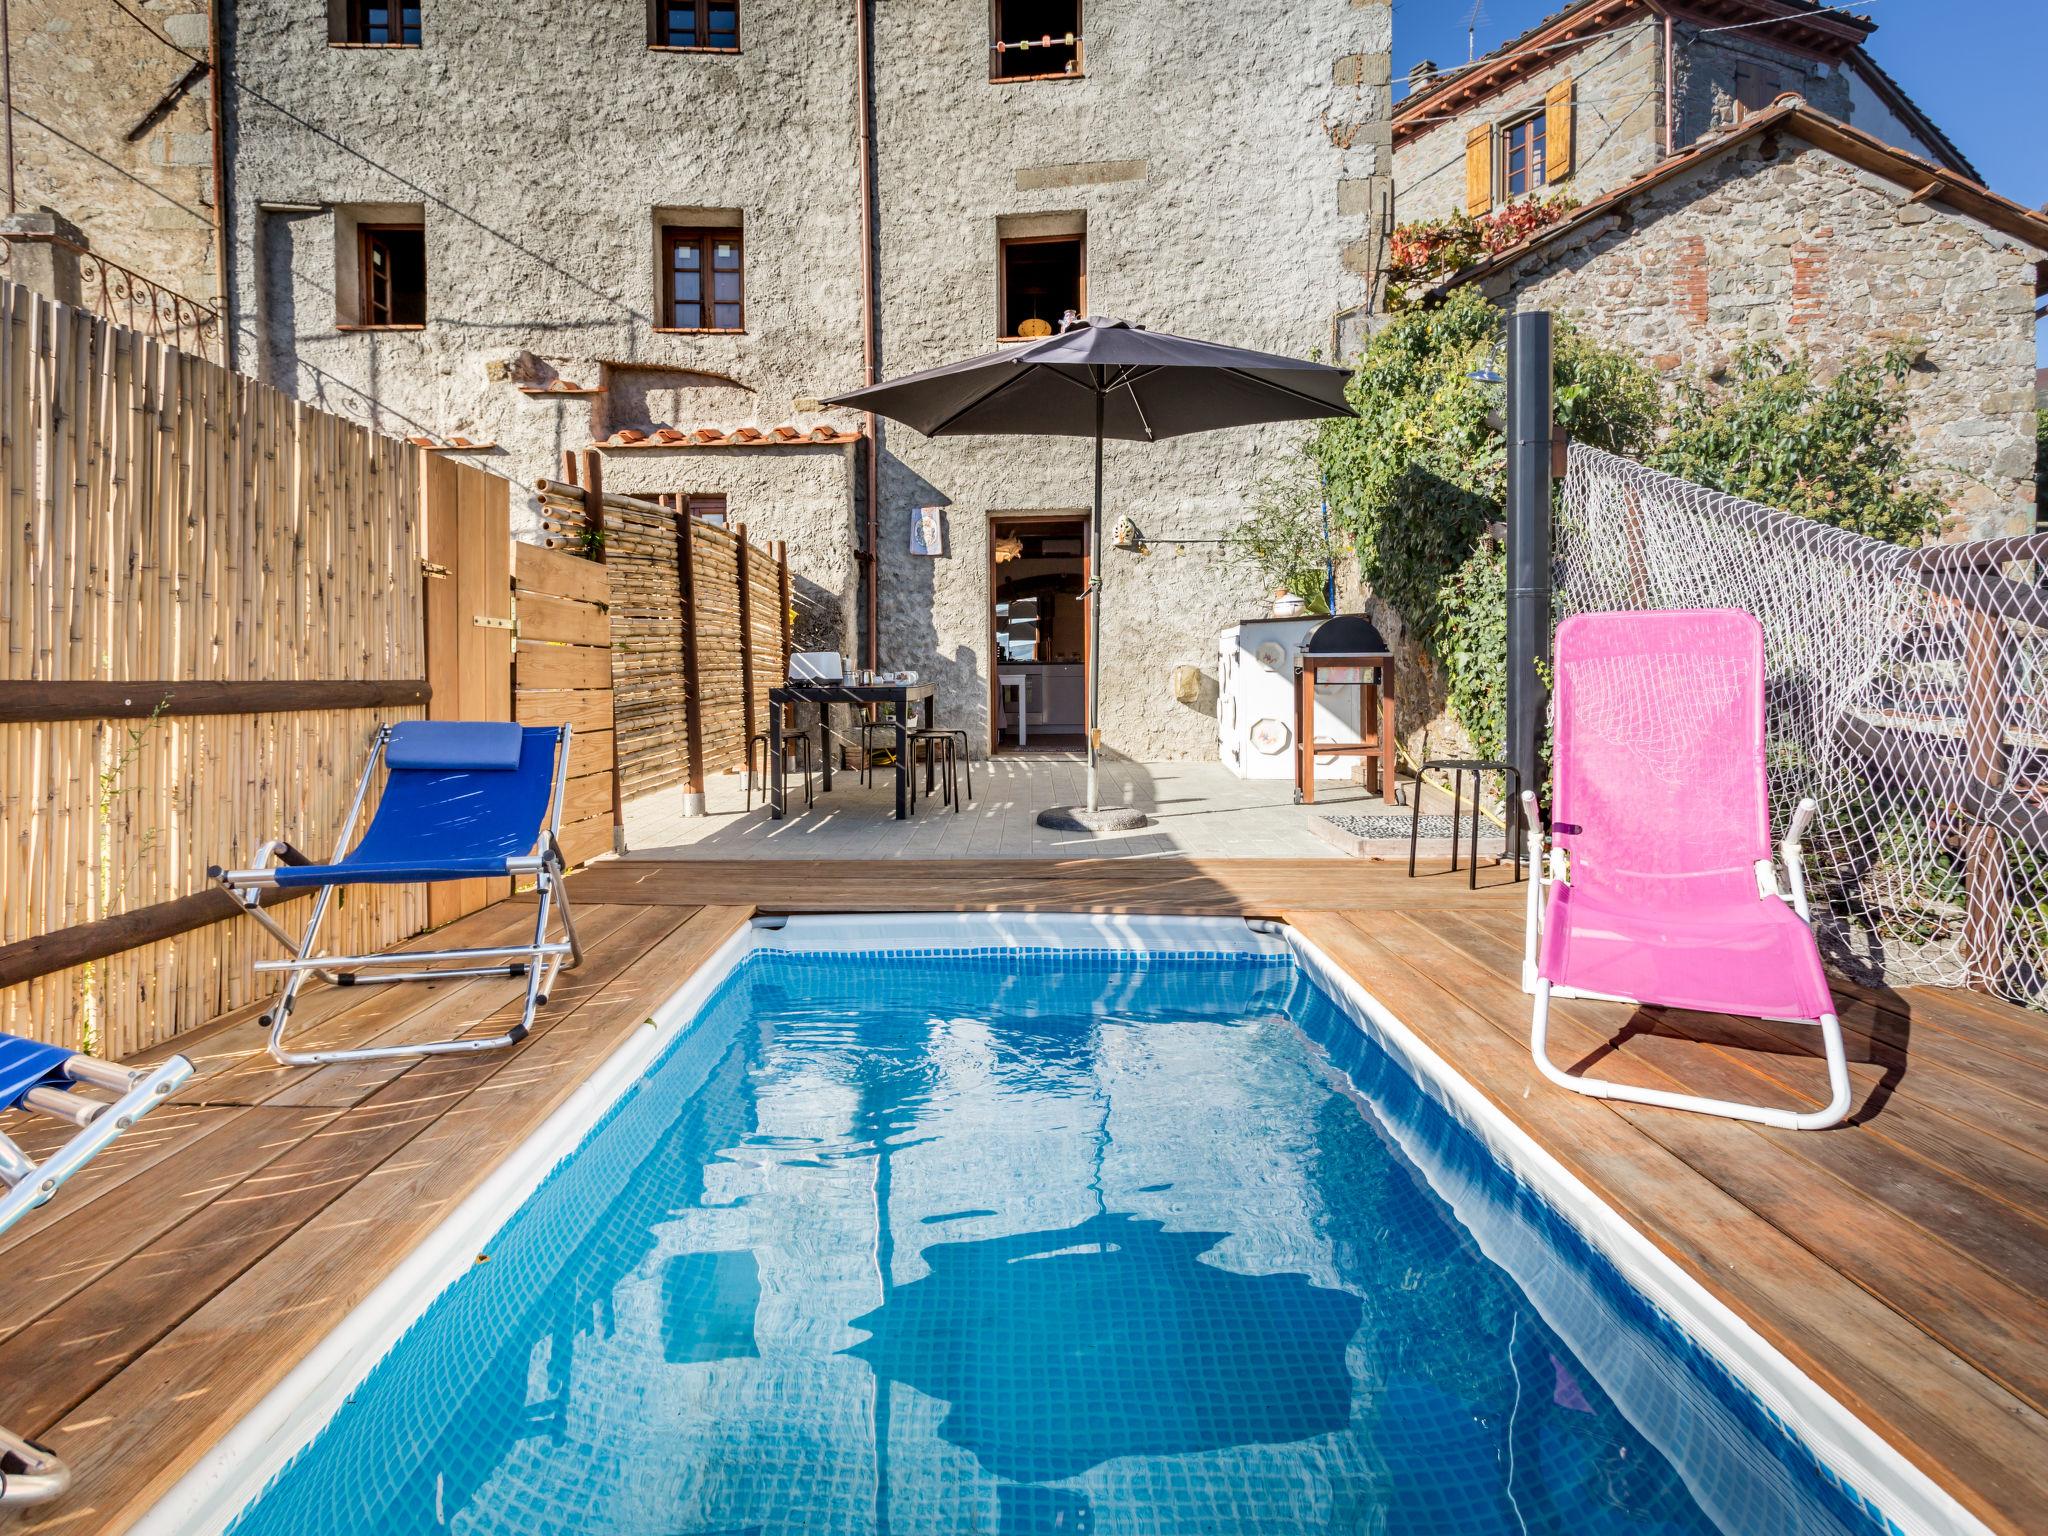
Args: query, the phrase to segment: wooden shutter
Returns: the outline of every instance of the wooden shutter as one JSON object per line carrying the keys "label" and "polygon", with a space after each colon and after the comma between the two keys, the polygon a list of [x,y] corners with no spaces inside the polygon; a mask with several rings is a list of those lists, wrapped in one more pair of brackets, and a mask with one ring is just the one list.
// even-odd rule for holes
{"label": "wooden shutter", "polygon": [[1490,124],[1469,130],[1465,145],[1465,203],[1467,214],[1477,217],[1488,212],[1492,205],[1492,129]]}
{"label": "wooden shutter", "polygon": [[1568,176],[1572,170],[1573,150],[1573,84],[1568,76],[1547,91],[1545,102],[1545,134],[1546,182],[1554,183]]}

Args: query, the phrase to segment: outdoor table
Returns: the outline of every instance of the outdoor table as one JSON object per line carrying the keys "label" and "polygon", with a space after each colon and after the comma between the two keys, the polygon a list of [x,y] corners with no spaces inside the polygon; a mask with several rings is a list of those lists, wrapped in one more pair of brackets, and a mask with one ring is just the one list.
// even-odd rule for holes
{"label": "outdoor table", "polygon": [[923,727],[932,727],[935,689],[932,684],[858,684],[846,682],[817,680],[789,683],[769,689],[770,818],[781,820],[785,811],[782,719],[787,705],[813,704],[818,706],[822,791],[830,792],[832,779],[832,756],[827,707],[835,702],[856,706],[893,705],[895,725],[895,817],[901,821],[909,815],[908,710],[912,703],[920,704]]}

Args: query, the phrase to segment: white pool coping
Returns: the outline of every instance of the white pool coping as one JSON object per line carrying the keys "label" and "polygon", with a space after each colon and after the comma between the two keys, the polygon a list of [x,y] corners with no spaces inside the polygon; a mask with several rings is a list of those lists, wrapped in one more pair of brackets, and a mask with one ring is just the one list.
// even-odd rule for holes
{"label": "white pool coping", "polygon": [[1231,918],[1119,914],[981,913],[761,918],[731,936],[377,1286],[131,1528],[143,1536],[181,1536],[223,1530],[324,1427],[368,1374],[617,1101],[691,1023],[738,963],[757,950],[824,953],[968,948],[1273,953],[1286,949],[1349,1017],[1401,1062],[1428,1093],[1609,1260],[1627,1281],[1710,1353],[1839,1479],[1906,1536],[1990,1535],[1981,1521],[1821,1387],[1584,1184],[1397,1017],[1301,934],[1282,925]]}

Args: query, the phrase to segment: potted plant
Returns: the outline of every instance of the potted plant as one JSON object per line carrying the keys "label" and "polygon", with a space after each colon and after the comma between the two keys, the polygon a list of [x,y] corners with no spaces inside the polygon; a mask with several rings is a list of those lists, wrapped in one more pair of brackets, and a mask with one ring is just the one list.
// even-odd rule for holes
{"label": "potted plant", "polygon": [[1225,551],[1236,563],[1255,572],[1273,593],[1272,615],[1281,619],[1329,612],[1325,595],[1338,550],[1329,530],[1319,469],[1305,453],[1295,452],[1276,471],[1262,477],[1254,487],[1246,517],[1224,538]]}

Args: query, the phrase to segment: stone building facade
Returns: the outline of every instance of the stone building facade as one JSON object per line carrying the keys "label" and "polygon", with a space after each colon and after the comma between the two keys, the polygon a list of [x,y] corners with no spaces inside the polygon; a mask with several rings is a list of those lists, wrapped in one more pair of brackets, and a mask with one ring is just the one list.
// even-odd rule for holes
{"label": "stone building facade", "polygon": [[1711,377],[1747,341],[1808,353],[1825,367],[1872,348],[1911,344],[1919,359],[1909,379],[1909,424],[1926,481],[1950,506],[1947,537],[1990,537],[2032,532],[2035,525],[2035,296],[2048,256],[2048,219],[1958,181],[1929,195],[1928,166],[1792,102],[1751,117],[1528,244],[1459,275],[1508,307],[1536,307],[1571,316],[1588,332],[1624,347],[1664,374]]}
{"label": "stone building facade", "polygon": [[16,201],[35,225],[33,210],[48,208],[82,232],[92,252],[204,306],[215,307],[219,300],[208,58],[208,16],[205,0],[138,0],[129,10],[84,8],[74,0],[12,0],[9,11]]}
{"label": "stone building facade", "polygon": [[[1487,212],[1516,197],[1567,194],[1583,203],[1607,195],[1708,134],[1728,127],[1787,92],[1897,147],[1976,179],[1974,168],[1879,68],[1864,45],[1877,26],[1863,17],[1819,10],[1803,18],[1750,0],[1719,0],[1669,19],[1647,0],[1579,0],[1463,70],[1411,74],[1409,92],[1396,112],[1393,128],[1395,191],[1399,222]],[[1551,149],[1569,138],[1568,163],[1535,187],[1509,186],[1509,159],[1517,126],[1545,115]]]}
{"label": "stone building facade", "polygon": [[1415,84],[1393,120],[1396,223],[1491,211],[1517,200],[1571,198],[1582,210],[1523,246],[1460,276],[1508,304],[1555,308],[1673,378],[1710,376],[1747,340],[1811,354],[1823,367],[1907,340],[1925,349],[1911,381],[1911,426],[1927,480],[1949,504],[1951,537],[2032,531],[2035,436],[2024,401],[2033,373],[2039,220],[1986,192],[1969,162],[1881,70],[1867,48],[1874,22],[1812,4],[1790,12],[1775,0],[1710,0],[1679,15],[1641,0],[1579,0],[1471,66]]}
{"label": "stone building facade", "polygon": [[[717,497],[753,537],[784,539],[810,606],[831,616],[839,649],[861,648],[865,454],[878,451],[880,661],[936,678],[940,716],[986,741],[991,708],[990,515],[1086,508],[1090,454],[1077,440],[927,439],[817,404],[864,381],[858,6],[802,0],[737,0],[737,48],[656,46],[646,0],[503,11],[480,0],[426,0],[415,46],[341,47],[315,7],[244,0],[226,28],[233,308],[241,364],[300,396],[396,433],[493,445],[473,460],[522,483],[557,473],[563,452],[599,446],[608,490]],[[1076,38],[1029,57],[995,50],[1004,10],[1039,18],[1048,8],[970,0],[872,8],[874,271],[879,372],[885,377],[992,349],[1001,337],[1006,240],[1084,238],[1085,308],[1159,328],[1297,354],[1330,349],[1339,314],[1367,300],[1389,201],[1388,0],[1286,0],[1255,8],[1192,8],[1161,0],[1077,10]],[[1139,759],[1213,752],[1215,721],[1180,667],[1213,670],[1215,634],[1267,596],[1210,543],[1241,516],[1246,491],[1298,432],[1272,428],[1108,450],[1109,518],[1132,517],[1152,553],[1105,551],[1104,748]],[[702,233],[743,271],[744,312],[698,328],[670,324],[672,243]],[[424,229],[424,307],[416,323],[365,325],[366,238],[387,227]],[[910,553],[913,510],[942,507],[943,553]],[[720,446],[660,447],[663,432]]]}

